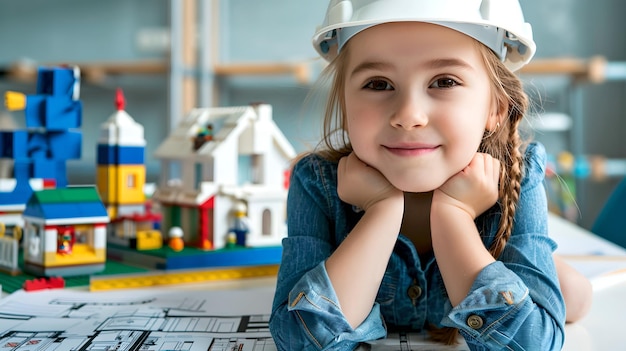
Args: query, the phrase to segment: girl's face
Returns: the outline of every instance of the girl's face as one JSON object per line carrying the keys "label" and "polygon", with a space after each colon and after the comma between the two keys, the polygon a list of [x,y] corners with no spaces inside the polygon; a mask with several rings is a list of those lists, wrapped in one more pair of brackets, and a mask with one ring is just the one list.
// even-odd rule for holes
{"label": "girl's face", "polygon": [[365,30],[351,39],[345,82],[345,103],[347,132],[354,152],[364,162],[380,171],[396,188],[408,192],[427,192],[440,187],[444,182],[467,166],[477,151],[485,130],[494,128],[498,120],[487,73],[476,42],[466,35],[438,25],[413,22],[380,24]]}

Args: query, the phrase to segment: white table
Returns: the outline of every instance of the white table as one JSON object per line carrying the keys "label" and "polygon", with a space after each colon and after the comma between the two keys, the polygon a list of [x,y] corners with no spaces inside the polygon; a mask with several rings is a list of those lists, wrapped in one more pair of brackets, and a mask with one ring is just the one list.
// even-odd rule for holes
{"label": "white table", "polygon": [[[550,234],[559,244],[557,252],[575,267],[592,279],[594,286],[594,299],[592,308],[589,314],[579,322],[566,325],[566,341],[563,351],[599,351],[626,350],[626,339],[623,334],[626,323],[626,250],[598,237],[583,229],[560,218],[551,216],[549,224]],[[182,289],[187,290],[206,289],[209,284],[212,289],[220,289],[230,291],[237,291],[258,288],[262,289],[271,288],[275,285],[275,278],[236,281],[175,287],[168,287],[168,289]],[[610,271],[616,271],[624,268],[624,273],[614,274],[601,274]],[[269,304],[271,300],[268,296],[266,303]],[[446,348],[438,345],[437,350]]]}
{"label": "white table", "polygon": [[601,238],[565,220],[551,215],[549,224],[550,234],[559,244],[558,252],[573,266],[591,279],[594,289],[593,305],[588,315],[578,322],[566,325],[566,341],[563,351],[601,351],[626,350],[626,340],[624,336],[626,323],[626,249]]}

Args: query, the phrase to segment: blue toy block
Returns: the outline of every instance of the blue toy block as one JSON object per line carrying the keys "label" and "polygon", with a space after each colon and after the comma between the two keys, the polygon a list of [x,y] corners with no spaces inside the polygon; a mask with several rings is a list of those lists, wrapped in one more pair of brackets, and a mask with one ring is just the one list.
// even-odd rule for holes
{"label": "blue toy block", "polygon": [[66,97],[50,97],[46,99],[45,110],[45,128],[52,131],[59,130],[66,130],[80,127],[82,123],[82,102],[65,98]]}
{"label": "blue toy block", "polygon": [[145,163],[144,159],[145,147],[140,147],[118,146],[118,164],[123,165],[140,165]]}
{"label": "blue toy block", "polygon": [[202,254],[189,256],[185,255],[179,255],[172,257],[168,257],[166,264],[157,264],[157,269],[167,270],[176,269],[186,269],[202,267],[220,267],[243,266],[249,266],[275,264],[280,263],[282,255],[282,247],[278,246],[273,246],[269,247],[262,247],[231,249],[224,249],[206,252]]}
{"label": "blue toy block", "polygon": [[0,191],[0,205],[22,205],[26,203],[32,194],[33,192],[29,182],[29,172],[30,162],[26,161],[16,161],[14,164],[14,169],[16,184],[13,190],[9,192]]}
{"label": "blue toy block", "polygon": [[28,129],[39,128],[43,128],[45,124],[45,107],[46,95],[26,95],[26,105],[24,110],[26,127]]}
{"label": "blue toy block", "polygon": [[80,81],[80,76],[77,77],[73,68],[67,67],[59,67],[51,68],[41,67],[38,69],[37,88],[37,94],[52,95],[52,96],[65,97],[72,99],[77,85]]}
{"label": "blue toy block", "polygon": [[31,159],[45,159],[49,158],[49,151],[48,138],[47,134],[42,133],[38,132],[33,132],[28,134],[28,139],[27,156]]}
{"label": "blue toy block", "polygon": [[0,131],[0,158],[23,159],[27,159],[28,157],[27,145],[28,139],[28,133],[25,131]]}
{"label": "blue toy block", "polygon": [[28,135],[28,140],[27,157],[34,159],[45,159],[60,160],[79,159],[81,156],[82,133],[75,131],[57,131],[43,133],[37,132],[33,132]]}
{"label": "blue toy block", "polygon": [[26,99],[25,117],[27,128],[44,128],[48,130],[65,130],[80,127],[82,122],[82,102],[63,97],[53,97],[37,95],[28,95]]}
{"label": "blue toy block", "polygon": [[266,265],[280,264],[282,256],[282,246],[277,246],[244,248],[244,247],[206,251],[196,250],[189,252],[174,253],[165,248],[157,250],[139,251],[112,244],[107,245],[107,259],[131,264],[146,268],[160,270],[171,270],[205,268],[222,267],[236,267]]}
{"label": "blue toy block", "polygon": [[16,179],[17,185],[24,184],[30,189],[29,181],[31,178],[31,172],[32,160],[25,160],[14,160],[13,165],[13,178]]}
{"label": "blue toy block", "polygon": [[102,144],[97,144],[97,165],[139,165],[144,164],[145,152],[145,148],[141,146],[125,146]]}
{"label": "blue toy block", "polygon": [[25,204],[32,195],[33,191],[27,183],[25,187],[24,185],[20,186],[19,183],[12,192],[0,192],[0,205],[21,205]]}
{"label": "blue toy block", "polygon": [[32,168],[31,172],[32,178],[40,178],[49,179],[56,178],[57,174],[57,164],[59,161],[48,159],[43,158],[41,159],[34,159],[32,164]]}
{"label": "blue toy block", "polygon": [[56,132],[48,132],[49,157],[56,160],[61,160],[80,159],[82,148],[82,133],[75,131],[58,131]]}
{"label": "blue toy block", "polygon": [[98,165],[115,165],[116,157],[116,147],[106,144],[98,144],[96,152],[96,160]]}

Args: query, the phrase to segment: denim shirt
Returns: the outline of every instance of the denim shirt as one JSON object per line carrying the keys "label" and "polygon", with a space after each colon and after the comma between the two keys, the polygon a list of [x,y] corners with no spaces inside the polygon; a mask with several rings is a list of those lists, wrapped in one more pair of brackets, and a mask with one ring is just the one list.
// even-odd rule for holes
{"label": "denim shirt", "polygon": [[[466,297],[456,306],[452,308],[434,255],[420,257],[411,241],[400,233],[369,316],[357,328],[352,328],[343,315],[336,295],[325,268],[325,261],[346,237],[363,214],[337,197],[337,164],[314,154],[306,156],[295,165],[292,174],[288,199],[288,237],[283,240],[283,253],[272,310],[270,329],[279,350],[352,350],[362,342],[385,337],[388,329],[423,330],[427,325],[457,327],[472,350],[560,350],[564,341],[565,308],[552,256],[556,244],[547,234],[547,202],[543,184],[546,156],[543,146],[533,142],[526,148],[521,191],[512,234],[499,258],[480,272]],[[486,248],[493,242],[500,216],[496,205],[477,218],[475,222]]]}

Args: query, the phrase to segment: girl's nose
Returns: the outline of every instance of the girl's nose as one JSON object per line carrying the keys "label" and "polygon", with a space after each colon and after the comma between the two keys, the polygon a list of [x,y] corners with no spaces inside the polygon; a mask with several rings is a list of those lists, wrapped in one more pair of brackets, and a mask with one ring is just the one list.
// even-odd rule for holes
{"label": "girl's nose", "polygon": [[410,130],[416,128],[425,126],[428,122],[427,110],[425,101],[421,101],[415,94],[406,94],[406,96],[399,97],[396,109],[390,119],[391,126],[395,128],[402,128],[406,130]]}

